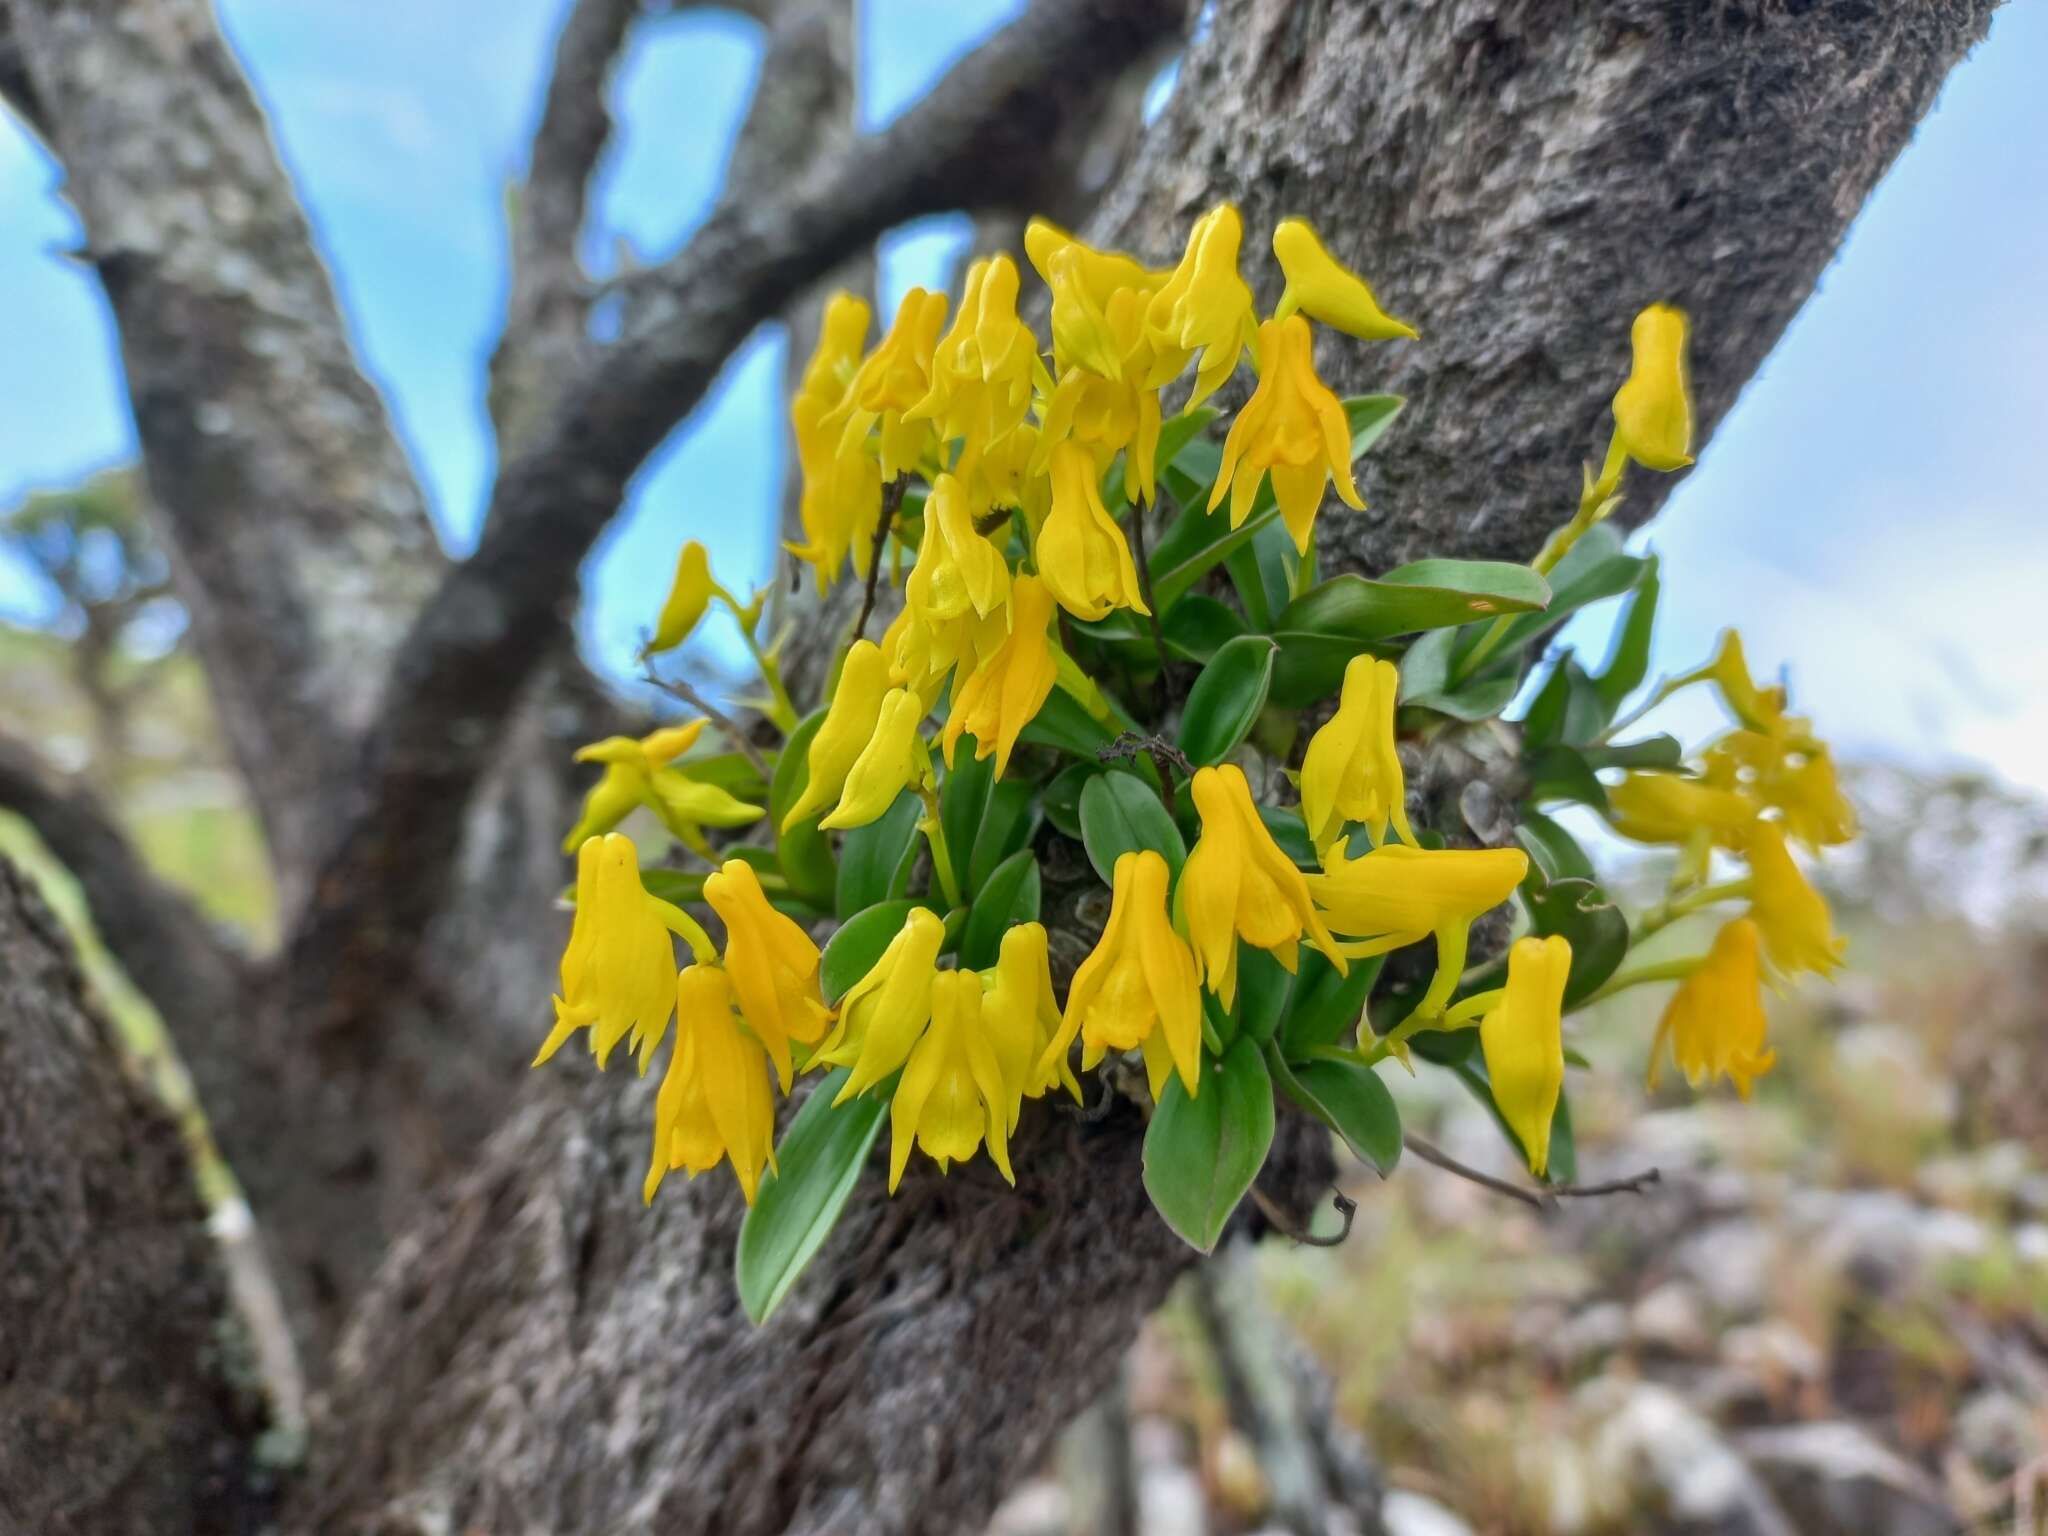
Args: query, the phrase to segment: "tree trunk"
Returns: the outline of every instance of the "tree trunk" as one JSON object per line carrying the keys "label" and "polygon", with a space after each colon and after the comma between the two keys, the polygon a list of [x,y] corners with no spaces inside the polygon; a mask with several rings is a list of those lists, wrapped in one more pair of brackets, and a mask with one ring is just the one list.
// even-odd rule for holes
{"label": "tree trunk", "polygon": [[[421,1191],[439,1186],[361,1298],[332,1373],[310,1473],[285,1505],[288,1531],[956,1532],[973,1526],[1112,1372],[1140,1319],[1190,1259],[1144,1204],[1134,1118],[1085,1125],[1035,1105],[1019,1132],[1014,1195],[980,1166],[912,1175],[892,1202],[871,1169],[833,1241],[768,1328],[749,1328],[731,1287],[738,1195],[722,1174],[639,1204],[653,1093],[556,1070],[501,1098],[519,1041],[535,1037],[561,923],[545,899],[562,878],[563,756],[589,722],[536,706],[449,746],[498,765],[464,813],[460,853],[420,888],[455,891],[426,924],[384,914],[420,957],[388,988],[343,974],[356,1011],[313,1028],[288,975],[247,996],[256,1112],[221,1135],[303,1276],[323,1275],[340,1310]],[[1365,467],[1373,512],[1323,520],[1324,568],[1375,570],[1424,552],[1526,557],[1566,511],[1625,360],[1628,316],[1652,297],[1692,308],[1702,429],[1717,420],[1801,304],[1864,197],[1989,16],[1990,0],[1548,6],[1533,0],[1219,0],[1175,92],[1092,228],[1155,259],[1175,253],[1193,214],[1228,195],[1261,233],[1286,212],[1309,215],[1426,339],[1397,349],[1323,343],[1332,382],[1408,392],[1411,415]],[[251,711],[237,738],[253,779],[303,712],[325,712],[262,798],[274,840],[297,857],[334,810],[297,804],[313,765],[353,762],[323,722],[357,720],[368,663],[336,608],[349,583],[290,602],[321,556],[366,580],[410,538],[417,506],[368,388],[334,384],[347,350],[304,237],[260,169],[260,127],[196,0],[0,0],[0,83],[69,161],[90,230],[137,232],[143,260],[101,265],[120,317],[154,489],[187,539],[187,599],[241,603],[236,584],[278,577],[206,646],[210,665],[243,668]],[[330,397],[248,366],[224,375],[227,415],[178,406],[179,368],[214,369],[241,302],[170,235],[217,243],[224,231],[123,216],[125,198],[150,209],[154,183],[127,174],[152,112],[97,99],[127,67],[141,77],[196,62],[181,79],[229,77],[226,104],[183,114],[226,129],[210,164],[252,174],[259,266],[285,249],[283,304],[304,340],[260,355],[311,357]],[[975,103],[1056,100],[998,57],[861,175],[884,178],[899,159],[951,200],[984,179],[1015,187],[1021,110],[978,123]],[[399,653],[453,635],[482,661],[518,653],[483,693],[547,700],[530,635],[509,638],[491,573],[519,570],[516,527]],[[785,190],[767,186],[738,246],[800,276],[826,269],[775,242],[865,227],[826,168]],[[216,506],[332,532],[243,566],[193,554]],[[1285,1121],[1266,1185],[1282,1210],[1305,1212],[1330,1174],[1322,1134]],[[1125,0],[1040,0],[1038,37],[1134,43]],[[100,1262],[138,1316],[189,1343],[212,1295],[171,1300],[115,1253]],[[638,455],[563,484],[582,544]],[[343,917],[374,899],[411,847],[391,826],[360,869],[369,890],[325,893]],[[329,507],[327,444],[291,408],[362,440],[345,509]],[[150,1486],[208,1488],[208,1445],[178,1441]],[[635,438],[658,438],[668,373],[628,401]],[[436,721],[416,667],[386,679],[416,728]],[[931,164],[930,143],[958,121],[975,176]],[[140,1340],[115,1358],[180,1366],[183,1346]],[[0,1108],[31,1081],[0,1045]],[[449,1183],[503,1103],[505,1120],[472,1171]],[[1632,482],[1630,514],[1648,515],[1666,482]],[[556,443],[602,427],[542,414]],[[1115,72],[1094,57],[1064,79],[1102,82]],[[552,528],[553,502],[520,515]]]}
{"label": "tree trunk", "polygon": [[233,1380],[249,1364],[179,1132],[145,1087],[126,1072],[110,1029],[89,999],[62,931],[19,871],[0,858],[0,1255],[4,1255],[4,1305],[0,1305],[0,1532],[30,1536],[156,1536],[255,1530],[267,1511],[251,1459],[262,1407],[250,1384]]}

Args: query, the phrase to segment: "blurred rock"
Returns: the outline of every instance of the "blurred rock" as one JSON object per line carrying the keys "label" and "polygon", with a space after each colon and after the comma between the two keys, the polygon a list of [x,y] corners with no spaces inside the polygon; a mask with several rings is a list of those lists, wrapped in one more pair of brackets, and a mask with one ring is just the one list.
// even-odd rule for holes
{"label": "blurred rock", "polygon": [[1804,1536],[1947,1536],[1960,1528],[1928,1476],[1850,1422],[1834,1421],[1773,1427],[1744,1432],[1735,1443]]}
{"label": "blurred rock", "polygon": [[1790,1523],[1756,1475],[1707,1420],[1672,1391],[1659,1385],[1606,1379],[1592,1383],[1581,1394],[1581,1403],[1599,1422],[1593,1441],[1593,1463],[1604,1495],[1617,1501],[1613,1514],[1630,1522],[1624,1528],[1645,1529],[1630,1512],[1651,1509],[1662,1516],[1653,1529],[1675,1536],[1798,1536],[1799,1528]]}
{"label": "blurred rock", "polygon": [[999,1507],[988,1528],[988,1536],[1067,1536],[1072,1529],[1070,1504],[1065,1490],[1055,1481],[1046,1480],[1027,1483],[1018,1489]]}
{"label": "blurred rock", "polygon": [[1957,1089],[1946,1073],[1934,1069],[1920,1035],[1890,1022],[1865,1022],[1843,1029],[1833,1037],[1837,1071],[1860,1100],[1882,1104],[1902,1135],[1946,1127],[1957,1112]]}
{"label": "blurred rock", "polygon": [[1770,1227],[1752,1218],[1716,1222],[1686,1237],[1671,1256],[1676,1270],[1699,1288],[1710,1308],[1723,1317],[1748,1319],[1764,1312],[1770,1297],[1772,1276],[1778,1255],[1778,1240]]}
{"label": "blurred rock", "polygon": [[1772,1318],[1759,1323],[1730,1329],[1720,1338],[1720,1358],[1729,1368],[1753,1378],[1772,1396],[1783,1396],[1821,1379],[1826,1365],[1820,1349],[1783,1318]]}
{"label": "blurred rock", "polygon": [[1382,1507],[1382,1520],[1387,1536],[1474,1536],[1473,1528],[1444,1506],[1420,1494],[1398,1489],[1387,1492]]}
{"label": "blurred rock", "polygon": [[1660,1284],[1636,1302],[1629,1315],[1629,1333],[1636,1343],[1645,1349],[1690,1358],[1706,1352],[1709,1336],[1699,1292],[1688,1281],[1673,1279]]}
{"label": "blurred rock", "polygon": [[1629,1336],[1630,1318],[1628,1310],[1620,1302],[1602,1301],[1592,1305],[1565,1320],[1551,1333],[1544,1346],[1551,1362],[1563,1371],[1572,1372],[1589,1368],[1625,1345]]}
{"label": "blurred rock", "polygon": [[1812,1251],[1824,1267],[1841,1274],[1859,1289],[1886,1297],[1902,1297],[1923,1279],[1929,1268],[1950,1261],[1980,1257],[1990,1246],[1990,1235],[1982,1222],[1960,1212],[1927,1208],[1896,1192],[1884,1190],[1835,1191],[1812,1189],[1795,1192],[1788,1200],[1787,1213],[1795,1229],[1810,1235]]}
{"label": "blurred rock", "polygon": [[1979,1476],[1987,1481],[2001,1481],[2048,1453],[2048,1415],[2031,1407],[2014,1393],[1993,1388],[1973,1395],[1960,1406],[1953,1421],[1953,1444]]}

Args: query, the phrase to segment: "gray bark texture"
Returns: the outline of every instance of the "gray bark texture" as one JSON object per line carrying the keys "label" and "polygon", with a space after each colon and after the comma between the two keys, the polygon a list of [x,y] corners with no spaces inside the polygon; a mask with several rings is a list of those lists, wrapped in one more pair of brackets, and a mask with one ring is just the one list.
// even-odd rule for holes
{"label": "gray bark texture", "polygon": [[[912,1175],[893,1203],[871,1173],[830,1246],[768,1328],[746,1326],[729,1279],[739,1198],[722,1175],[639,1201],[653,1093],[559,1067],[521,1082],[561,938],[559,839],[577,788],[566,755],[619,719],[562,644],[578,566],[632,475],[749,333],[899,220],[952,207],[999,216],[1085,182],[1073,153],[1185,19],[1168,0],[1041,0],[882,135],[846,137],[832,67],[847,31],[826,0],[750,4],[793,67],[766,73],[722,208],[685,249],[617,285],[629,318],[621,341],[594,349],[580,322],[594,293],[568,251],[609,126],[600,93],[638,8],[580,0],[565,27],[514,241],[518,265],[492,400],[507,456],[478,554],[452,568],[433,547],[418,493],[347,333],[262,121],[203,0],[0,0],[0,90],[63,161],[120,331],[154,503],[293,911],[280,958],[215,955],[171,897],[126,879],[140,866],[81,797],[0,756],[0,802],[28,812],[81,873],[118,956],[151,975],[290,1297],[317,1403],[309,1465],[283,1489],[284,1532],[932,1532],[970,1531],[1111,1372],[1140,1320],[1190,1259],[1144,1206],[1134,1119],[1082,1123],[1037,1106],[1020,1132],[1015,1195],[976,1168]],[[1091,230],[1156,260],[1176,253],[1191,218],[1220,196],[1239,200],[1251,231],[1306,213],[1426,339],[1400,348],[1323,344],[1326,377],[1410,394],[1410,414],[1364,469],[1373,512],[1324,520],[1325,567],[1375,570],[1424,552],[1526,557],[1568,508],[1625,361],[1628,317],[1654,297],[1692,309],[1701,427],[1710,430],[1805,298],[1863,199],[1988,19],[1992,0],[1545,4],[1534,0],[1218,0],[1171,104],[1106,194]],[[0,1135],[68,1136],[70,1177],[133,1175],[121,1198],[71,1200],[88,1293],[131,1328],[0,1329],[0,1470],[71,1423],[29,1381],[189,1383],[220,1300],[201,1263],[128,1264],[129,1249],[196,1233],[175,1140],[141,1163],[96,1155],[102,1128],[145,1135],[141,1113],[46,1113],[87,1089],[25,1052],[19,990],[76,1013],[68,971],[20,969],[0,902]],[[148,1530],[228,1529],[242,1428],[194,1388],[186,1416],[124,1488],[189,1491]],[[1287,1121],[1265,1184],[1273,1207],[1300,1219],[1330,1177],[1324,1139]],[[32,1156],[0,1156],[0,1223],[41,1211]],[[803,111],[835,113],[812,164],[786,164]],[[151,1422],[111,1402],[77,1434]],[[1647,516],[1666,486],[1643,477],[1627,513]]]}
{"label": "gray bark texture", "polygon": [[19,870],[0,859],[0,1298],[0,1532],[8,1536],[162,1536],[255,1529],[266,1503],[252,1474],[251,1446],[262,1421],[258,1401],[230,1380],[239,1345],[216,1252],[175,1124],[123,1068],[108,1027],[90,999],[62,930]]}

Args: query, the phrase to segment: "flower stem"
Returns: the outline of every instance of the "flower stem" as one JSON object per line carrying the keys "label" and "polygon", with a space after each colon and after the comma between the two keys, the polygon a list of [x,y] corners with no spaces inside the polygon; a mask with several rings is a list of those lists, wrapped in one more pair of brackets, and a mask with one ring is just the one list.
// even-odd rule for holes
{"label": "flower stem", "polygon": [[924,769],[916,788],[927,812],[917,825],[929,843],[935,876],[950,910],[965,905],[944,829],[936,778],[926,744]]}
{"label": "flower stem", "polygon": [[1681,981],[1691,976],[1704,962],[1705,956],[1692,956],[1644,966],[1632,971],[1615,975],[1576,1006],[1584,1009],[1634,987],[1672,981]]}
{"label": "flower stem", "polygon": [[1638,941],[1703,908],[1723,901],[1744,899],[1752,894],[1754,880],[1746,877],[1717,884],[1702,886],[1683,896],[1673,897],[1644,913],[1633,926],[1632,941]]}

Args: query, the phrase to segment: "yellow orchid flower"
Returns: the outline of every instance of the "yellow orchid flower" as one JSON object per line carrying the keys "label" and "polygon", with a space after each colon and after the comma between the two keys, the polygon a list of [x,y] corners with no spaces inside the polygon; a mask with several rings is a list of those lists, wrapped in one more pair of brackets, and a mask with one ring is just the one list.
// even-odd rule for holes
{"label": "yellow orchid flower", "polygon": [[701,621],[713,595],[724,591],[711,575],[707,550],[698,540],[686,541],[680,553],[672,586],[658,617],[655,633],[647,648],[649,654],[670,650],[682,643]]}
{"label": "yellow orchid flower", "polygon": [[1562,1000],[1573,958],[1568,940],[1554,936],[1521,938],[1509,950],[1507,983],[1498,1002],[1481,1018],[1480,1041],[1496,1105],[1522,1145],[1531,1171],[1539,1178],[1546,1176],[1553,1117],[1561,1094],[1565,1069],[1561,1029]]}
{"label": "yellow orchid flower", "polygon": [[1752,875],[1752,906],[1749,914],[1759,929],[1774,972],[1787,977],[1806,970],[1826,977],[1839,967],[1845,942],[1834,933],[1827,902],[1805,878],[1788,850],[1783,829],[1775,821],[1759,820],[1747,830],[1741,845]]}
{"label": "yellow orchid flower", "polygon": [[666,1172],[684,1168],[691,1178],[729,1160],[748,1205],[755,1203],[762,1166],[774,1168],[774,1110],[767,1057],[760,1043],[740,1028],[727,975],[715,965],[692,964],[676,978],[678,1032],[657,1099],[652,1155],[643,1187],[643,1200],[650,1204]]}
{"label": "yellow orchid flower", "polygon": [[784,833],[838,803],[851,770],[875,736],[888,683],[888,669],[880,645],[861,638],[852,644],[844,659],[824,717],[809,744],[806,759],[807,777],[804,790],[785,816],[781,828]]}
{"label": "yellow orchid flower", "polygon": [[749,1028],[767,1049],[783,1092],[788,1093],[792,1076],[791,1042],[814,1045],[823,1035],[830,1016],[818,988],[819,950],[802,927],[770,904],[751,865],[734,858],[706,880],[703,895],[728,931],[724,961],[742,1015]]}
{"label": "yellow orchid flower", "polygon": [[577,824],[564,839],[564,853],[577,849],[588,839],[614,829],[638,806],[652,810],[672,833],[694,849],[704,852],[703,826],[726,828],[751,824],[766,814],[764,808],[740,800],[722,787],[691,778],[685,771],[671,765],[699,738],[707,722],[698,720],[656,731],[643,738],[613,737],[586,745],[574,754],[574,761],[604,764],[605,773],[586,795]]}
{"label": "yellow orchid flower", "polygon": [[1508,899],[1527,874],[1527,856],[1518,849],[1430,850],[1391,842],[1356,858],[1347,858],[1337,846],[1325,851],[1325,873],[1305,876],[1311,894],[1331,929],[1356,941],[1339,946],[1353,959],[1384,953],[1434,935],[1437,948],[1437,973],[1415,1013],[1423,1016],[1441,1013],[1465,965],[1471,923]]}
{"label": "yellow orchid flower", "polygon": [[1631,333],[1633,357],[1630,375],[1614,396],[1612,404],[1617,445],[1627,457],[1654,471],[1671,472],[1691,464],[1692,413],[1686,362],[1688,320],[1683,311],[1665,304],[1652,304],[1641,311],[1634,320]]}
{"label": "yellow orchid flower", "polygon": [[1705,879],[1713,847],[1732,847],[1760,812],[1759,804],[1738,790],[1666,770],[1631,770],[1607,792],[1607,820],[1619,835],[1639,842],[1674,845],[1681,850],[1681,870],[1687,879]]}
{"label": "yellow orchid flower", "polygon": [[882,697],[873,734],[849,770],[835,809],[819,823],[822,830],[843,830],[867,825],[881,817],[922,771],[925,751],[918,732],[928,712],[921,696],[905,688],[892,688]]}
{"label": "yellow orchid flower", "polygon": [[1743,1098],[1749,1097],[1753,1081],[1771,1070],[1776,1054],[1765,1046],[1767,1019],[1763,1004],[1760,968],[1761,935],[1755,921],[1737,917],[1722,926],[1701,966],[1683,981],[1665,1009],[1651,1047],[1647,1083],[1652,1092],[1657,1087],[1662,1056],[1668,1043],[1673,1061],[1697,1090],[1718,1076],[1727,1076]]}
{"label": "yellow orchid flower", "polygon": [[1392,662],[1361,653],[1346,665],[1337,711],[1309,740],[1300,775],[1302,815],[1313,847],[1321,849],[1340,837],[1345,822],[1362,823],[1375,844],[1383,842],[1390,822],[1405,844],[1417,842],[1406,812],[1405,779],[1395,739],[1394,720],[1399,687],[1398,669]]}
{"label": "yellow orchid flower", "polygon": [[841,402],[822,419],[827,426],[840,430],[839,453],[855,452],[871,430],[879,426],[878,457],[882,481],[890,481],[918,464],[937,443],[931,423],[908,415],[931,392],[933,359],[948,307],[947,297],[914,286],[903,298],[890,328],[856,371]]}
{"label": "yellow orchid flower", "polygon": [[1245,349],[1256,340],[1258,325],[1252,292],[1238,271],[1243,222],[1235,206],[1225,201],[1203,216],[1191,230],[1182,262],[1149,301],[1145,321],[1155,349],[1154,367],[1144,383],[1155,390],[1177,377],[1196,348],[1203,352],[1196,383],[1185,408],[1192,409],[1211,395],[1234,371]]}
{"label": "yellow orchid flower", "polygon": [[1298,310],[1323,323],[1365,340],[1414,339],[1418,333],[1409,325],[1384,313],[1366,280],[1334,259],[1307,221],[1288,218],[1275,227],[1272,246],[1287,283],[1274,318],[1284,319]]}
{"label": "yellow orchid flower", "polygon": [[1049,585],[1038,576],[1023,574],[1016,577],[1012,587],[1011,629],[992,654],[980,662],[957,690],[942,736],[944,758],[950,769],[956,745],[963,731],[974,734],[977,760],[995,757],[995,778],[1002,778],[1021,730],[1036,716],[1055,684],[1057,669],[1049,643],[1054,605]]}
{"label": "yellow orchid flower", "polygon": [[[1149,505],[1156,498],[1156,460],[1162,423],[1158,389],[1145,386],[1142,380],[1120,376],[1107,379],[1077,366],[1063,372],[1044,408],[1036,463],[1042,472],[1056,446],[1067,442],[1086,450],[1099,477],[1119,452],[1126,452],[1122,485],[1124,500]],[[1135,323],[1133,304],[1118,305],[1117,321]]]}
{"label": "yellow orchid flower", "polygon": [[1151,271],[1124,254],[1094,250],[1043,218],[1033,218],[1027,226],[1024,239],[1027,255],[1052,294],[1050,321],[1056,361],[1062,372],[1078,365],[1107,380],[1123,377],[1131,350],[1142,341],[1135,326],[1113,327],[1108,315],[1120,296],[1133,313],[1168,281],[1169,274]]}
{"label": "yellow orchid flower", "polygon": [[1229,494],[1231,527],[1241,526],[1250,511],[1262,479],[1270,469],[1280,511],[1299,551],[1305,552],[1326,483],[1334,482],[1340,499],[1357,511],[1365,508],[1352,476],[1350,429],[1341,403],[1314,372],[1312,338],[1305,319],[1297,315],[1263,323],[1258,330],[1260,383],[1234,420],[1225,441],[1221,467],[1207,507],[1213,513]]}
{"label": "yellow orchid flower", "polygon": [[1142,615],[1151,612],[1144,603],[1135,564],[1123,532],[1102,504],[1092,464],[1086,454],[1069,442],[1056,445],[1051,457],[1052,491],[1051,506],[1034,551],[1045,585],[1065,610],[1084,620],[1100,619],[1114,608],[1128,608]]}
{"label": "yellow orchid flower", "polygon": [[966,440],[971,449],[998,441],[1022,423],[1033,399],[1034,384],[1050,390],[1051,381],[1038,354],[1036,339],[1018,316],[1016,303],[1021,283],[1016,265],[1009,256],[1001,254],[973,262],[967,274],[961,307],[952,327],[935,348],[930,392],[904,419],[933,421],[942,440]]}
{"label": "yellow orchid flower", "polygon": [[851,1066],[852,1072],[834,1102],[841,1103],[874,1085],[902,1066],[931,1018],[931,987],[944,937],[944,924],[934,911],[914,907],[899,931],[867,973],[847,991],[837,1008],[837,1021],[814,1059],[817,1066]]}
{"label": "yellow orchid flower", "polygon": [[958,477],[942,473],[933,484],[926,506],[917,557],[906,583],[906,603],[921,619],[937,621],[956,619],[971,611],[982,619],[1001,611],[1008,602],[1010,576],[1003,552],[975,529],[975,512]]}
{"label": "yellow orchid flower", "polygon": [[1192,950],[1207,985],[1227,1010],[1236,1000],[1238,939],[1270,952],[1290,974],[1298,968],[1298,948],[1305,937],[1329,958],[1341,975],[1349,966],[1313,905],[1305,877],[1277,845],[1260,818],[1243,770],[1232,764],[1197,769],[1190,788],[1201,819],[1201,834],[1184,867],[1178,888]]}
{"label": "yellow orchid flower", "polygon": [[826,420],[844,400],[859,365],[871,314],[868,304],[844,290],[833,295],[825,307],[818,341],[790,405],[800,478],[799,515],[806,541],[788,546],[792,554],[813,566],[821,590],[828,590],[844,567],[850,552],[871,543],[880,512],[882,476],[876,459],[859,448],[841,452],[842,427],[827,427]]}
{"label": "yellow orchid flower", "polygon": [[1779,733],[1785,720],[1786,694],[1782,686],[1759,687],[1752,678],[1739,632],[1731,628],[1722,632],[1713,658],[1704,670],[1732,714],[1748,729],[1769,735]]}
{"label": "yellow orchid flower", "polygon": [[1111,910],[1102,938],[1074,974],[1060,1028],[1040,1060],[1040,1073],[1055,1068],[1078,1033],[1083,1043],[1083,1067],[1093,1067],[1109,1051],[1143,1050],[1156,1097],[1170,1071],[1177,1071],[1190,1097],[1198,1091],[1200,1076],[1200,980],[1195,958],[1171,923],[1167,908],[1169,872],[1163,857],[1148,849],[1123,853],[1115,864]]}
{"label": "yellow orchid flower", "polygon": [[553,998],[555,1023],[531,1064],[536,1067],[548,1061],[578,1029],[590,1028],[592,1051],[602,1069],[621,1040],[627,1038],[643,1073],[665,1031],[675,999],[675,960],[671,931],[709,947],[701,929],[680,910],[647,894],[640,879],[636,849],[627,837],[614,833],[587,839],[577,850],[576,902],[570,937],[560,960],[560,993]]}
{"label": "yellow orchid flower", "polygon": [[1020,1118],[1022,1101],[1063,1087],[1078,1104],[1083,1097],[1065,1050],[1050,1056],[1047,1050],[1060,1028],[1061,1014],[1052,985],[1046,929],[1039,923],[1029,922],[1009,927],[1002,939],[997,966],[985,975],[982,1011],[1005,1087],[1008,1128],[1013,1132]]}
{"label": "yellow orchid flower", "polygon": [[896,1192],[914,1142],[946,1172],[951,1162],[970,1159],[985,1140],[991,1160],[1008,1183],[1016,1183],[1008,1156],[1004,1084],[983,1021],[983,992],[980,978],[972,972],[947,971],[930,981],[931,1024],[912,1050],[891,1103],[892,1138],[889,1191]]}

